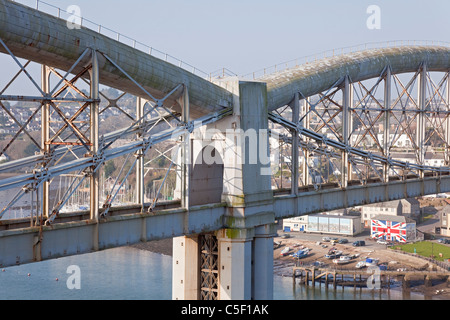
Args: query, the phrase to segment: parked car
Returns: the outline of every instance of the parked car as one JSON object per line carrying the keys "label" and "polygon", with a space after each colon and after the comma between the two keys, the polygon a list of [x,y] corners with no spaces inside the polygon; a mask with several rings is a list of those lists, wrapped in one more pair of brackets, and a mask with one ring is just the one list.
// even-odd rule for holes
{"label": "parked car", "polygon": [[382,264],[378,266],[380,270],[385,271],[387,270],[387,265],[386,264]]}
{"label": "parked car", "polygon": [[380,239],[378,240],[377,241],[378,244],[383,244],[387,245],[388,243],[386,240]]}
{"label": "parked car", "polygon": [[341,238],[338,242],[339,244],[343,244],[348,243],[348,240],[344,238],[342,240]]}
{"label": "parked car", "polygon": [[360,240],[353,242],[353,244],[351,245],[356,246],[365,246],[365,241]]}
{"label": "parked car", "polygon": [[437,242],[445,244],[450,244],[450,240],[449,239],[441,238],[437,240],[439,241]]}

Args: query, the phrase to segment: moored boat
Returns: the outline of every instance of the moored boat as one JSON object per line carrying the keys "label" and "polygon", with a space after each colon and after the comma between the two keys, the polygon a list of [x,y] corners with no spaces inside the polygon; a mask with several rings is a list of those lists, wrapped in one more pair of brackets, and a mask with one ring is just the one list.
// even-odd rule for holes
{"label": "moored boat", "polygon": [[331,250],[324,256],[328,259],[336,259],[340,257],[343,253],[342,251],[336,250]]}
{"label": "moored boat", "polygon": [[307,247],[306,249],[302,249],[296,252],[291,256],[298,259],[299,259],[303,258],[307,256],[308,256],[308,255],[310,251]]}
{"label": "moored boat", "polygon": [[285,247],[280,253],[281,256],[285,256],[288,255],[289,251],[290,251],[290,247]]}
{"label": "moored boat", "polygon": [[377,266],[379,262],[379,259],[367,258],[366,257],[365,265],[368,267],[373,266]]}
{"label": "moored boat", "polygon": [[355,267],[358,269],[360,269],[366,267],[366,262],[364,261],[359,261],[356,265]]}
{"label": "moored boat", "polygon": [[352,259],[350,258],[352,257],[346,256],[340,256],[339,259],[333,259],[333,263],[336,264],[340,264],[338,265],[350,263]]}

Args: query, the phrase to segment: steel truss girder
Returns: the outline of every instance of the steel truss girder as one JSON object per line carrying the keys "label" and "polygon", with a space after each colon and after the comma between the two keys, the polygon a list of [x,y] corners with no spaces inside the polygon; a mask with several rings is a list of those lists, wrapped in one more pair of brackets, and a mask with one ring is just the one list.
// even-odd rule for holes
{"label": "steel truss girder", "polygon": [[313,140],[325,146],[332,147],[338,150],[346,152],[350,156],[356,156],[365,158],[371,161],[375,161],[381,164],[387,164],[392,167],[397,167],[402,169],[415,170],[430,171],[438,173],[450,173],[450,167],[437,167],[413,164],[381,156],[349,146],[339,141],[334,140],[308,129],[303,128],[293,122],[273,113],[269,113],[269,119],[273,122],[279,124],[288,129],[294,131],[298,134],[311,140]]}
{"label": "steel truss girder", "polygon": [[[290,122],[282,116],[281,108],[272,112],[269,117],[274,122],[280,124],[290,133],[293,138],[282,137],[291,144],[298,133],[311,142],[310,137],[322,146],[313,147],[300,141],[300,150],[325,155],[330,161],[334,158],[348,161],[348,166],[354,165],[354,173],[359,175],[360,171],[356,164],[372,167],[374,173],[384,182],[389,182],[389,170],[404,180],[406,171],[415,174],[419,177],[423,177],[425,171],[442,174],[449,172],[449,168],[426,165],[422,161],[417,164],[396,160],[391,157],[391,150],[401,134],[408,134],[412,145],[421,153],[425,152],[426,145],[435,135],[444,142],[448,154],[450,140],[449,135],[450,130],[449,119],[449,71],[445,74],[443,79],[436,85],[426,69],[426,65],[422,64],[407,85],[403,85],[397,75],[393,74],[389,65],[385,67],[374,84],[369,88],[359,81],[355,83],[360,87],[362,94],[352,107],[347,98],[353,94],[353,87],[350,91],[344,92],[346,86],[345,77],[339,79],[324,94],[320,94],[317,102],[313,103],[299,92],[289,104],[294,112],[294,105],[299,97],[305,100],[309,110],[300,117],[296,117]],[[420,116],[431,125],[431,129],[424,132],[420,145],[420,152],[413,135],[408,133],[412,122]],[[360,128],[365,130],[357,136],[359,140],[355,144],[349,139],[345,139],[338,126],[342,124],[342,131],[348,132],[345,137],[349,138],[353,132],[350,116],[344,116],[345,109],[361,122]],[[307,129],[301,126],[308,114],[313,114],[320,119],[314,130],[319,131],[325,127],[333,133],[336,139],[332,139],[311,129],[308,124]],[[362,149],[359,145],[366,135],[370,136],[383,155],[379,155]],[[416,79],[422,73],[422,92],[418,99],[417,104],[411,92]],[[391,83],[400,84],[402,90],[392,104],[391,98]],[[382,118],[384,116],[383,124],[385,129],[383,137],[380,141],[374,128]],[[384,82],[384,102],[379,101],[375,96],[377,88]],[[397,117],[398,112],[407,113],[412,115],[406,126]],[[389,129],[391,117],[399,122],[392,137]],[[299,168],[291,168],[293,181],[291,187],[293,193],[297,181],[296,177]],[[332,97],[341,89],[344,98],[342,104]],[[327,147],[332,147],[343,151],[340,156],[335,152],[326,152]],[[402,98],[407,95],[407,102],[413,103],[413,108],[408,108]],[[333,122],[342,113],[342,122],[336,126]],[[306,162],[303,166],[304,176],[309,166]],[[345,187],[347,179],[340,182],[341,187]],[[368,112],[376,112],[375,116],[369,117]],[[350,170],[350,167],[343,166],[340,170]],[[445,84],[447,84],[447,97],[445,97]],[[369,107],[369,103],[375,104],[376,107]],[[350,129],[346,122],[350,120]],[[428,96],[424,92],[428,89]],[[421,96],[424,101],[419,101]],[[400,110],[397,105],[401,104]]]}
{"label": "steel truss girder", "polygon": [[[69,151],[73,152],[92,144],[88,139],[82,140],[86,136],[78,130],[74,130],[73,134],[77,135],[83,143],[75,143],[71,146],[59,147],[65,143],[56,142],[56,148],[52,149],[50,153],[46,153],[0,165],[0,172],[34,164],[38,168],[40,164],[45,163],[42,167],[35,169],[33,173],[20,175],[0,181],[0,191],[12,188],[21,187],[25,190],[31,190],[29,186],[37,186],[58,176],[75,171],[79,171],[89,176],[95,174],[106,161],[116,158],[125,154],[138,153],[144,155],[147,150],[158,143],[190,133],[194,128],[214,122],[232,113],[230,108],[202,117],[194,122],[182,123],[178,114],[171,111],[163,105],[164,101],[181,88],[183,84],[177,86],[162,99],[156,99],[126,73],[111,59],[102,53],[104,58],[122,72],[141,89],[150,99],[155,100],[151,110],[140,116],[130,127],[99,137],[99,147],[98,151],[79,159],[51,165],[60,161],[58,157],[63,156]],[[59,111],[55,104],[61,102],[79,102],[84,103],[83,110],[88,106],[100,102],[99,98],[85,97],[81,98],[69,98],[57,96],[67,88],[71,88],[79,92],[73,84],[91,68],[85,68],[71,80],[66,79],[70,73],[81,60],[91,49],[87,49],[69,71],[64,76],[52,70],[61,80],[49,94],[42,91],[25,69],[29,62],[23,67],[8,48],[5,48],[19,65],[21,69],[30,79],[43,95],[39,97],[26,97],[1,95],[4,91],[0,92],[0,100],[37,101],[41,103],[40,109],[45,104],[52,106],[57,112]],[[168,119],[175,119],[179,124],[176,128],[167,130],[147,136],[147,132],[154,128],[161,121],[168,123]],[[113,142],[125,135],[135,133],[140,134],[140,139],[121,147],[111,148]],[[65,124],[50,140],[54,141],[66,127],[73,129],[73,122],[82,110],[69,119],[62,118]],[[58,213],[64,203],[64,198],[54,210],[47,223],[51,223]],[[159,114],[159,118],[148,121],[144,119],[153,111]],[[106,109],[117,105],[115,99]],[[156,109],[164,109],[163,114]],[[0,219],[5,211],[4,209],[0,214]],[[63,83],[61,90],[56,89]]]}
{"label": "steel truss girder", "polygon": [[[193,130],[194,124],[188,124],[186,125],[177,127],[174,129],[169,129],[142,139],[141,141],[136,141],[123,146],[103,151],[100,155],[78,159],[42,170],[38,170],[33,174],[27,174],[1,180],[0,183],[0,191],[18,187],[28,186],[32,183],[39,184],[55,177],[75,171],[82,171],[91,168],[98,170],[105,162],[127,154],[134,153],[141,151],[145,152],[151,147],[157,144],[168,140],[175,139]],[[231,114],[233,109],[229,108],[221,112],[217,112],[200,118],[195,121],[195,128],[197,128],[217,121]]]}
{"label": "steel truss girder", "polygon": [[[90,106],[91,110],[91,130],[93,127],[93,117],[95,106],[100,101],[92,88],[95,80],[98,85],[98,77],[93,80],[93,77],[98,73],[92,70],[95,63],[95,51],[87,48],[75,63],[63,77],[52,68],[42,67],[41,73],[42,89],[38,87],[36,83],[31,76],[12,53],[3,42],[1,42],[22,70],[39,90],[42,95],[41,97],[8,96],[2,95],[0,98],[19,101],[37,101],[41,104],[23,126],[19,124],[20,129],[7,147],[11,144],[21,131],[25,131],[29,135],[26,131],[25,128],[38,111],[42,110],[41,115],[41,145],[38,145],[41,151],[42,157],[38,158],[33,158],[41,162],[35,164],[34,177],[30,187],[22,187],[22,190],[28,190],[37,191],[39,186],[43,186],[41,190],[41,218],[46,218],[49,213],[48,200],[49,202],[49,184],[55,173],[47,170],[52,167],[52,163],[55,158],[51,153],[55,150],[50,148],[50,145],[80,145],[87,149],[89,153],[97,142],[92,138],[98,139],[97,134],[94,137],[92,129],[89,139],[74,123],[77,117]],[[85,74],[85,73],[91,69],[91,97],[87,97],[83,92],[75,87],[74,83]],[[55,103],[68,101],[73,102],[82,102],[83,104],[69,120]],[[49,107],[53,109],[64,122],[64,126],[58,130],[52,138],[49,135],[51,129]],[[68,76],[80,62],[90,51],[92,55],[91,65],[82,69],[73,79],[67,80]],[[78,140],[77,142],[69,142],[61,138],[60,134],[69,127]],[[82,99],[61,97],[58,96],[68,88],[73,89],[81,95]],[[49,70],[61,79],[50,92]],[[0,212],[1,217],[12,202],[7,207]],[[55,161],[55,163],[60,162],[65,155],[65,152],[61,158]],[[56,137],[62,141],[55,142]],[[19,161],[16,163],[24,163],[24,161]],[[94,170],[90,175],[96,174]],[[9,169],[14,166],[8,165]],[[90,193],[92,198],[93,192]],[[35,144],[37,143],[32,139]]]}

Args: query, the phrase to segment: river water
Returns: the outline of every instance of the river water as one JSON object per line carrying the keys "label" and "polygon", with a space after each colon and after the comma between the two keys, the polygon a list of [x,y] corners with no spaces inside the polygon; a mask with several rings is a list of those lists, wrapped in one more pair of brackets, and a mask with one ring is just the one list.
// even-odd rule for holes
{"label": "river water", "polygon": [[[11,267],[0,270],[0,300],[171,300],[172,264],[172,257],[130,247],[122,247],[99,252],[68,257],[36,263]],[[400,290],[377,290],[345,288],[332,289],[324,286],[308,287],[293,282],[291,277],[274,276],[274,300],[376,300],[425,299],[420,295],[403,294]],[[73,283],[72,273],[68,273],[68,267],[74,265],[79,266],[79,288],[68,289]]]}

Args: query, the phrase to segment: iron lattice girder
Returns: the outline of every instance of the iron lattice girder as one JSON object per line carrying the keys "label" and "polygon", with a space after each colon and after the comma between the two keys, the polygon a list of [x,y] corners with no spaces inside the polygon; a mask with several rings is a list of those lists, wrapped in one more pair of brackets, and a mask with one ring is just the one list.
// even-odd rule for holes
{"label": "iron lattice girder", "polygon": [[[91,70],[91,78],[94,71],[92,65],[84,68],[70,80],[67,80],[68,75],[75,69],[77,65],[87,54],[90,50],[86,49],[83,53],[64,76],[60,75],[54,68],[48,68],[60,78],[58,84],[48,93],[41,90],[31,76],[15,57],[5,44],[0,42],[20,67],[42,94],[40,97],[8,96],[0,94],[0,99],[22,101],[39,101],[40,105],[35,114],[46,105],[51,106],[64,122],[63,126],[56,131],[53,137],[45,139],[44,144],[57,146],[39,157],[32,157],[0,166],[0,171],[19,167],[24,164],[33,164],[37,167],[43,164],[31,174],[18,176],[0,181],[0,190],[16,187],[22,187],[24,191],[29,189],[28,185],[38,186],[49,181],[55,177],[75,171],[92,176],[107,161],[125,154],[134,154],[138,153],[144,156],[147,150],[154,145],[167,140],[177,138],[191,132],[195,126],[191,123],[182,123],[177,114],[169,110],[163,103],[184,86],[180,83],[161,99],[157,99],[127,73],[119,65],[106,55],[101,52],[102,56],[121,72],[145,94],[154,102],[149,111],[142,115],[127,128],[107,135],[104,139],[99,139],[99,147],[96,152],[92,152],[93,143],[74,123],[78,116],[89,107],[93,108],[95,104],[99,104],[100,99],[91,98],[99,95],[92,91],[92,78],[91,82],[91,97],[87,97],[82,91],[75,86],[75,82],[83,77],[86,72]],[[180,125],[175,128],[167,130],[154,135],[146,136],[147,131],[151,131],[161,120],[169,124],[168,118],[174,118]],[[80,147],[84,147],[89,151],[85,157],[57,165],[52,164],[60,162],[68,151],[73,153]],[[74,115],[68,118],[55,103],[78,102],[83,103]],[[219,112],[205,116],[195,122],[197,126],[213,122],[229,114],[231,109],[224,109]],[[139,134],[137,140],[121,147],[111,148],[114,142],[125,135],[135,133]],[[78,138],[78,142],[70,142],[61,138],[61,133],[68,128],[72,129],[72,134]],[[69,88],[81,94],[82,98],[68,98],[58,96]],[[160,117],[150,121],[143,120],[154,110]],[[53,212],[50,221],[57,215],[61,205],[68,199],[62,199]],[[117,107],[116,101],[120,98],[113,100],[107,99],[110,103],[104,110],[112,106]],[[25,130],[26,123],[16,135]],[[62,145],[71,145],[71,147],[57,148]],[[55,142],[56,137],[62,141]],[[90,115],[91,119],[93,114],[91,109]],[[163,109],[162,113],[157,109]],[[127,174],[131,173],[131,167]],[[34,144],[40,145],[33,140]],[[3,210],[0,216],[6,211]],[[132,167],[136,164],[135,160]]]}
{"label": "iron lattice girder", "polygon": [[[118,130],[118,131],[106,134],[100,139],[100,144],[107,144],[116,140],[124,135],[127,130],[130,134],[140,132],[147,132],[148,129],[154,126],[156,122],[160,121],[160,118],[147,121],[142,125],[140,124],[135,124],[131,128],[126,128]],[[0,165],[0,172],[8,171],[14,169],[19,168],[33,164],[37,164],[43,162],[45,157],[44,155],[37,155],[30,157],[26,158],[5,163]],[[75,152],[80,150],[81,146],[75,146],[71,147],[61,147],[57,149],[52,151],[47,160],[56,160],[60,156],[68,152],[69,148],[70,149]],[[170,120],[171,116],[169,115],[164,115],[163,117]]]}
{"label": "iron lattice girder", "polygon": [[[178,85],[164,98],[154,101],[154,106],[129,127],[106,135],[100,139],[100,147],[97,154],[88,153],[85,157],[57,165],[51,165],[62,160],[58,157],[63,156],[69,151],[74,152],[83,147],[87,148],[92,145],[88,138],[74,124],[75,119],[90,105],[100,102],[100,99],[84,98],[69,98],[56,96],[62,93],[66,87],[79,91],[75,85],[75,81],[81,78],[92,67],[87,67],[70,80],[66,80],[68,73],[63,77],[59,74],[60,81],[53,90],[55,97],[45,93],[40,97],[11,96],[1,95],[0,100],[35,101],[41,102],[40,106],[35,113],[39,111],[45,104],[50,105],[59,115],[63,120],[64,126],[57,131],[53,137],[45,141],[46,145],[54,144],[58,146],[65,145],[72,145],[71,147],[55,148],[48,153],[0,165],[0,171],[18,168],[26,164],[35,164],[37,168],[42,163],[46,163],[31,174],[22,175],[0,181],[0,191],[21,186],[23,191],[31,188],[34,190],[43,183],[49,181],[55,177],[75,171],[89,175],[94,173],[107,161],[126,154],[140,153],[144,155],[149,148],[161,142],[179,137],[191,132],[195,128],[193,123],[184,123],[180,126],[148,136],[147,131],[151,131],[160,121],[168,122],[168,118],[174,118],[180,123],[177,113],[173,113],[162,104],[183,85]],[[84,103],[71,118],[67,118],[56,105],[59,102],[79,102]],[[218,120],[230,114],[231,107],[196,120],[195,126],[201,126]],[[121,147],[111,148],[114,141],[125,135],[139,132],[139,139]],[[79,138],[79,142],[71,143],[66,141],[54,142],[66,128],[72,129],[74,135]],[[67,199],[62,199],[53,212],[50,221],[57,215],[59,210]],[[148,121],[143,119],[153,111],[159,114],[159,118]],[[127,74],[124,74],[151,98],[155,98]],[[125,72],[117,64],[108,57],[103,55],[107,59],[121,71]],[[57,90],[59,84],[63,84],[63,89]],[[159,112],[157,108],[163,109],[163,113]],[[19,132],[25,130],[23,125]],[[25,72],[23,65],[20,70]],[[0,216],[6,211],[3,210]],[[77,63],[81,60],[81,56]],[[69,70],[73,69],[75,65]]]}
{"label": "iron lattice girder", "polygon": [[[91,99],[85,95],[81,90],[77,89],[74,83],[84,75],[91,67],[84,67],[81,72],[73,77],[70,81],[66,79],[70,73],[90,50],[87,48],[75,63],[64,76],[60,75],[55,69],[48,68],[61,79],[52,90],[48,88],[44,90],[39,87],[31,75],[27,72],[26,67],[30,64],[30,60],[23,66],[4,42],[0,39],[1,46],[8,52],[10,56],[21,69],[6,86],[1,92],[0,97],[0,101],[14,101],[39,102],[41,103],[23,125],[21,124],[4,105],[0,102],[0,105],[19,127],[19,129],[11,140],[1,152],[3,154],[17,138],[21,132],[24,132],[37,147],[44,153],[49,153],[43,145],[49,145],[53,144],[55,139],[59,136],[64,129],[68,127],[72,130],[74,135],[79,139],[79,142],[74,142],[62,141],[55,144],[60,145],[82,145],[89,150],[88,146],[92,144],[82,131],[73,123],[77,116],[82,113],[87,106],[100,101],[96,99]],[[42,118],[44,115],[43,109],[47,105],[51,106],[61,118],[65,124],[51,139],[45,138],[42,145],[36,142],[26,128],[35,117],[40,110]],[[18,75],[23,72],[28,78],[41,94],[41,96],[4,95],[7,88],[16,80]],[[68,119],[56,104],[64,102],[81,102],[85,104],[79,109],[74,117]],[[74,89],[77,93],[81,94],[82,98],[70,98],[58,96],[68,88]],[[50,118],[41,120],[48,122]]]}
{"label": "iron lattice girder", "polygon": [[[353,133],[351,127],[348,135],[348,145],[345,143],[337,148],[343,151],[341,158],[346,154],[353,155],[347,161],[354,164],[362,162],[354,155],[359,154],[362,159],[368,159],[365,164],[373,167],[375,173],[379,175],[378,170],[373,165],[375,159],[386,174],[389,168],[395,172],[395,168],[404,170],[403,174],[408,171],[415,170],[421,175],[425,170],[436,172],[447,172],[449,168],[441,168],[430,166],[425,166],[420,160],[418,165],[395,160],[390,157],[390,149],[403,133],[407,134],[412,145],[419,150],[415,140],[407,130],[411,131],[411,125],[418,115],[422,114],[426,121],[432,124],[432,128],[425,133],[421,145],[420,152],[424,152],[425,144],[435,134],[449,147],[449,143],[445,138],[445,130],[444,125],[448,126],[447,121],[450,111],[448,103],[443,97],[445,88],[444,84],[448,83],[449,72],[447,71],[437,87],[434,83],[425,64],[421,64],[407,85],[403,85],[396,75],[391,75],[391,67],[387,65],[370,90],[359,80],[356,84],[361,88],[362,98],[358,99],[355,106],[349,101],[348,111],[360,121],[364,133],[359,132],[357,142],[351,142],[350,137]],[[344,88],[344,80],[340,77],[325,94],[320,94],[317,102],[313,103],[300,92],[297,96],[305,99],[307,111],[299,118],[293,120],[291,124],[284,127],[291,131],[300,128],[305,117],[309,114],[315,114],[322,122],[317,123],[314,130],[308,126],[309,134],[327,127],[336,137],[333,143],[329,137],[318,134],[315,140],[326,147],[313,147],[300,141],[301,148],[310,152],[314,152],[325,155],[331,162],[333,158],[340,158],[336,153],[333,157],[333,152],[327,152],[327,146],[342,142],[342,134],[335,124],[333,128],[330,124],[342,113],[341,123],[344,127],[346,121],[352,121],[344,117],[344,106],[334,99],[334,95],[340,90]],[[383,125],[388,127],[386,137],[380,142],[375,129],[377,123],[384,115],[387,120],[390,113],[399,122],[394,135],[389,134],[390,121],[383,120]],[[410,92],[417,78],[420,73],[426,74],[421,81],[422,85],[429,87],[430,95],[422,102],[416,102]],[[372,153],[362,153],[358,151],[360,142],[369,134],[383,155],[381,157]],[[399,83],[403,90],[393,104],[390,95],[391,78],[395,84]],[[385,91],[384,95],[387,101],[381,102],[375,97],[377,89],[384,79],[385,85]],[[407,126],[398,119],[396,113],[401,112],[405,116],[405,111],[413,114],[408,121]],[[416,108],[405,109],[402,98],[405,94]],[[276,117],[279,124],[283,117],[278,109],[272,112],[272,118]],[[444,118],[438,114],[442,109],[437,102],[444,102]],[[353,82],[350,92],[345,93],[353,99]],[[370,102],[375,103],[376,107],[368,107]],[[398,103],[402,105],[401,109],[395,108]],[[370,113],[375,113],[374,117],[370,117]],[[293,107],[293,100],[289,105]],[[387,180],[386,175],[382,180]]]}
{"label": "iron lattice girder", "polygon": [[[167,130],[141,140],[130,143],[123,146],[106,150],[101,150],[99,155],[77,159],[66,163],[46,168],[42,171],[38,170],[33,174],[27,174],[1,180],[0,183],[0,191],[18,187],[23,187],[32,184],[38,185],[55,177],[75,171],[82,171],[91,168],[95,171],[107,161],[121,156],[125,154],[135,153],[141,150],[145,153],[150,147],[164,141],[177,138],[191,131],[193,128],[188,125]],[[209,115],[196,120],[196,127],[207,125],[231,114],[232,110],[227,108],[227,110]]]}
{"label": "iron lattice girder", "polygon": [[219,274],[218,241],[214,235],[210,234],[204,234],[199,236],[200,244],[200,286],[201,300],[218,300],[219,284]]}
{"label": "iron lattice girder", "polygon": [[396,167],[404,169],[413,170],[430,171],[440,173],[446,173],[450,172],[450,167],[438,167],[419,165],[405,162],[381,156],[349,146],[339,141],[333,140],[325,136],[304,128],[289,120],[283,118],[272,113],[269,113],[269,119],[273,122],[281,125],[295,132],[300,135],[316,141],[316,142],[345,152],[352,156],[358,156],[369,160],[378,162],[381,164],[387,164],[392,167]]}

